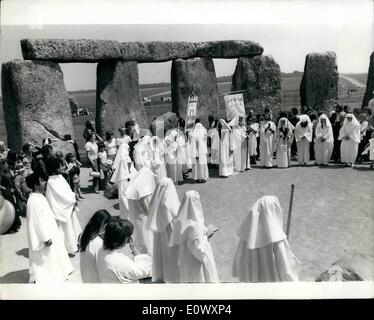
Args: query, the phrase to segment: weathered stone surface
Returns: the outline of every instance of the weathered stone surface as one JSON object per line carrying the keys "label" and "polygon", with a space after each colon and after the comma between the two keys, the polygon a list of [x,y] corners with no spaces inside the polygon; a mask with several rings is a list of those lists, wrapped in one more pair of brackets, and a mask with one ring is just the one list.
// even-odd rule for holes
{"label": "weathered stone surface", "polygon": [[72,116],[73,114],[77,114],[79,107],[78,103],[75,97],[71,95],[69,95],[69,103]]}
{"label": "weathered stone surface", "polygon": [[315,281],[317,282],[328,281],[373,281],[374,277],[374,260],[372,256],[361,254],[350,254],[337,261],[333,263],[329,269],[325,271],[318,276]]}
{"label": "weathered stone surface", "polygon": [[122,59],[121,45],[118,41],[104,40],[78,39],[23,39],[21,42],[22,53],[25,60],[44,60],[60,62],[92,62],[111,59]]}
{"label": "weathered stone surface", "polygon": [[363,99],[362,108],[364,108],[368,106],[368,102],[372,99],[374,98],[373,91],[374,93],[374,52],[373,52],[370,57],[370,63],[369,67],[367,80],[365,94]]}
{"label": "weathered stone surface", "polygon": [[243,56],[253,56],[262,54],[263,48],[257,43],[250,41],[235,40],[204,42],[196,42],[198,43],[180,41],[170,42],[157,41],[141,42],[127,42],[121,43],[117,41],[107,40],[81,39],[22,39],[21,44],[22,52],[24,59],[33,60],[45,60],[59,62],[98,62],[104,60],[122,59],[127,61],[150,62],[163,62],[178,59],[189,59],[197,57],[226,58],[235,58]]}
{"label": "weathered stone surface", "polygon": [[49,62],[40,62],[15,60],[3,64],[2,69],[2,88],[4,116],[7,132],[9,148],[21,151],[22,145],[28,142],[37,145],[41,145],[42,140],[47,137],[60,140],[53,143],[54,148],[63,152],[74,152],[73,146],[69,143],[65,142],[60,139],[66,134],[74,135],[69,103],[69,97],[64,85],[62,71],[57,63]]}
{"label": "weathered stone surface", "polygon": [[302,111],[304,111],[305,107],[310,108],[314,110],[319,109],[326,111],[330,109],[332,105],[338,98],[338,85],[339,75],[336,60],[336,54],[333,52],[327,52],[325,53],[309,53],[306,57],[303,76],[300,87],[300,94]]}
{"label": "weathered stone surface", "polygon": [[150,42],[130,42],[122,43],[122,58],[125,60],[134,60],[140,62],[163,62],[178,59],[178,58],[185,59],[196,56],[196,49],[194,44],[190,42],[169,42],[154,41]]}
{"label": "weathered stone surface", "polygon": [[268,107],[271,111],[274,121],[278,116],[280,111],[281,101],[281,72],[279,66],[271,56],[258,56],[254,57],[245,57],[239,58],[236,67],[232,80],[232,91],[246,90],[243,94],[244,98],[246,112],[247,114],[249,109],[253,110],[255,114],[263,113],[265,107]]}
{"label": "weathered stone surface", "polygon": [[[169,129],[177,128],[178,124],[178,118],[176,114],[172,112],[168,112],[158,117],[154,120],[152,122],[150,128],[153,135],[156,135],[163,139],[162,135],[166,135],[165,134]],[[163,131],[162,129],[163,126]]]}
{"label": "weathered stone surface", "polygon": [[97,66],[96,126],[97,131],[101,136],[107,130],[116,130],[125,124],[127,120],[135,119],[141,128],[148,128],[147,118],[139,91],[138,72],[138,67],[137,62],[131,61],[132,62],[118,60],[112,61],[99,62]]}
{"label": "weathered stone surface", "polygon": [[206,128],[208,128],[208,115],[217,115],[219,108],[219,99],[216,76],[213,61],[211,58],[196,58],[192,59],[184,60],[179,59],[173,61],[172,65],[171,76],[172,106],[172,111],[186,120],[186,111],[188,98],[191,93],[198,96],[197,116]]}
{"label": "weathered stone surface", "polygon": [[217,41],[201,42],[195,43],[196,48],[198,57],[224,58],[236,58],[248,56],[252,56],[261,55],[263,52],[263,48],[258,43],[250,41],[236,40],[228,40],[224,41]]}

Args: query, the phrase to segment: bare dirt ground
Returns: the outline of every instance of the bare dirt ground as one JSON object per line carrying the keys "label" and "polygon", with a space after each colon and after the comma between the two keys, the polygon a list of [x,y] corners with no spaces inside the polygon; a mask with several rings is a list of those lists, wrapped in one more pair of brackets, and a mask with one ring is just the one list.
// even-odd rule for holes
{"label": "bare dirt ground", "polygon": [[[336,165],[325,168],[315,166],[301,167],[296,166],[288,169],[265,169],[255,168],[251,171],[224,179],[217,177],[217,170],[211,170],[211,176],[206,184],[195,184],[189,178],[183,186],[176,186],[181,201],[184,192],[193,189],[200,193],[207,225],[213,223],[221,229],[211,240],[221,282],[237,282],[231,275],[232,262],[238,241],[236,233],[241,223],[255,200],[264,195],[275,195],[279,197],[284,213],[284,222],[286,224],[291,184],[295,184],[291,231],[289,240],[292,250],[302,263],[301,281],[313,281],[319,273],[325,270],[335,261],[340,258],[347,252],[356,252],[374,255],[374,208],[373,193],[374,189],[373,170],[369,170],[367,165],[361,165],[354,169]],[[28,283],[28,249],[26,227],[26,220],[22,219],[23,224],[19,233],[0,236],[0,283]],[[108,200],[104,196],[90,193],[88,178],[89,169],[82,169],[81,182],[86,199],[80,202],[79,220],[83,228],[95,210],[106,209],[113,215],[118,215],[118,200]],[[81,283],[79,268],[79,254],[72,259],[75,270],[68,282]]]}

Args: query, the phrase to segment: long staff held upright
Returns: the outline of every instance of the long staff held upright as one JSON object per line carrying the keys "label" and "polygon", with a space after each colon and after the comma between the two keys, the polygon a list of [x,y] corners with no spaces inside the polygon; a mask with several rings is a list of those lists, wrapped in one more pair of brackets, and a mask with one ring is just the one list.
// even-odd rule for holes
{"label": "long staff held upright", "polygon": [[291,184],[291,191],[289,207],[287,221],[286,233],[288,239],[289,238],[291,222],[292,213],[293,199],[295,185],[293,184]]}

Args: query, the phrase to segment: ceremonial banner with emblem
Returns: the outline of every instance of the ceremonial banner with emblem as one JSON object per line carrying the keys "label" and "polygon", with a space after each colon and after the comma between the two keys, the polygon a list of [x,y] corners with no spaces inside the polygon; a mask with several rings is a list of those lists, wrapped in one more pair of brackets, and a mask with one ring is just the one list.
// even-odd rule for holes
{"label": "ceremonial banner with emblem", "polygon": [[224,96],[225,103],[226,109],[227,121],[231,121],[236,115],[241,114],[245,117],[245,110],[243,94],[239,93],[240,94],[229,94]]}
{"label": "ceremonial banner with emblem", "polygon": [[190,95],[188,99],[187,109],[186,120],[186,125],[185,129],[187,130],[191,130],[194,127],[197,115],[197,106],[198,96],[192,95]]}

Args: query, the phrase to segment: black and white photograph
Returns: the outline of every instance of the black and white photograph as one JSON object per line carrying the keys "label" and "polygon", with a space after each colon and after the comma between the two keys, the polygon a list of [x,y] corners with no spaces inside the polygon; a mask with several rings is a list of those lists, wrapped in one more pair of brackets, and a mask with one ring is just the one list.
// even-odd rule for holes
{"label": "black and white photograph", "polygon": [[[314,284],[322,297],[374,297],[374,2],[370,0],[356,1],[246,1],[242,0],[164,1],[46,1],[2,0],[1,4],[0,190],[0,295],[2,299],[31,298],[33,290],[59,285],[61,291],[45,290],[39,297],[99,298],[144,297],[155,299],[194,298],[281,298],[291,294],[291,298],[309,298],[302,285],[312,294]],[[358,284],[346,293],[337,288]]]}

